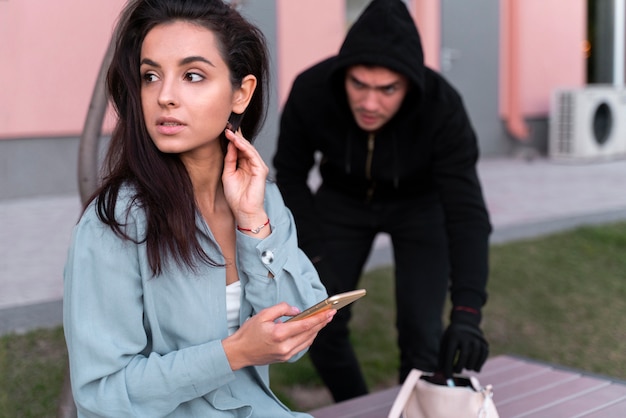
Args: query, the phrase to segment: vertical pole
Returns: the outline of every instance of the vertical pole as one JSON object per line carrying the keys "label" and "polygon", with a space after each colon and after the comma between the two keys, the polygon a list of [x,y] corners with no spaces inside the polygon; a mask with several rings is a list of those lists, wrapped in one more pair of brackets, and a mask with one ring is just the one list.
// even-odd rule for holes
{"label": "vertical pole", "polygon": [[522,52],[520,11],[522,4],[522,0],[508,0],[507,14],[509,48],[508,55],[508,81],[507,98],[508,104],[506,126],[509,133],[516,139],[522,142],[529,140],[530,130],[524,118],[521,107],[521,66],[522,62],[521,57]]}
{"label": "vertical pole", "polygon": [[626,33],[625,29],[626,9],[626,0],[614,0],[614,33],[613,74],[613,83],[615,87],[623,87],[624,85],[625,44],[625,39]]}
{"label": "vertical pole", "polygon": [[114,47],[112,39],[104,58],[96,81],[82,134],[80,138],[79,149],[78,174],[79,188],[82,204],[86,204],[87,200],[90,196],[97,188],[99,184],[98,155],[100,135],[104,118],[108,105],[108,99],[106,93],[106,74],[112,58]]}

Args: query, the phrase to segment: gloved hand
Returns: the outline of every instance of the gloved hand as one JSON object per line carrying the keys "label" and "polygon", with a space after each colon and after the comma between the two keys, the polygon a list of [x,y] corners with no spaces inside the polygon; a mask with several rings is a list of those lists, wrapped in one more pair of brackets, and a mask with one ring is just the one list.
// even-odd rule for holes
{"label": "gloved hand", "polygon": [[439,366],[446,378],[451,378],[453,373],[461,373],[462,369],[473,370],[479,372],[488,357],[489,350],[489,346],[479,326],[481,319],[480,311],[471,308],[455,307],[452,312],[450,318],[450,324],[445,331],[441,341],[439,355]]}

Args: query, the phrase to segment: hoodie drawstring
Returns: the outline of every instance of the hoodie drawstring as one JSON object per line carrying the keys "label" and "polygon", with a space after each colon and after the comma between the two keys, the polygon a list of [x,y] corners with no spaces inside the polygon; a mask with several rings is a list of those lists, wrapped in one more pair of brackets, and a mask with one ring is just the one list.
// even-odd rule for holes
{"label": "hoodie drawstring", "polygon": [[399,189],[399,161],[400,161],[398,153],[398,141],[395,132],[393,132],[392,135],[393,160],[393,185],[395,189]]}
{"label": "hoodie drawstring", "polygon": [[350,130],[347,135],[346,141],[345,162],[345,170],[347,174],[351,174],[351,164],[352,142],[352,133]]}

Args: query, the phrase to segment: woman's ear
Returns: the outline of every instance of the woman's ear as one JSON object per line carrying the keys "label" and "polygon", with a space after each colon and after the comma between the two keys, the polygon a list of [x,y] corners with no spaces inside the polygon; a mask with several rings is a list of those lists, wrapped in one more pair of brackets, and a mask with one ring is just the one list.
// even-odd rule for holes
{"label": "woman's ear", "polygon": [[242,114],[246,109],[252,97],[255,90],[257,84],[257,80],[255,76],[250,74],[242,79],[241,86],[236,89],[233,96],[233,105],[232,112],[239,114]]}

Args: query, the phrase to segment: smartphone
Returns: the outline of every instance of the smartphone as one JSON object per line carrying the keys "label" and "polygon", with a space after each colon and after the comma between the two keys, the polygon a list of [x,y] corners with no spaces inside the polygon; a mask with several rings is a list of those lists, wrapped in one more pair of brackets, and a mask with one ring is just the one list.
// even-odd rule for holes
{"label": "smartphone", "polygon": [[357,290],[351,291],[338,294],[331,296],[324,300],[312,306],[298,314],[286,320],[285,322],[293,320],[301,320],[322,311],[330,309],[339,309],[348,305],[349,304],[366,295],[366,289],[359,289]]}

